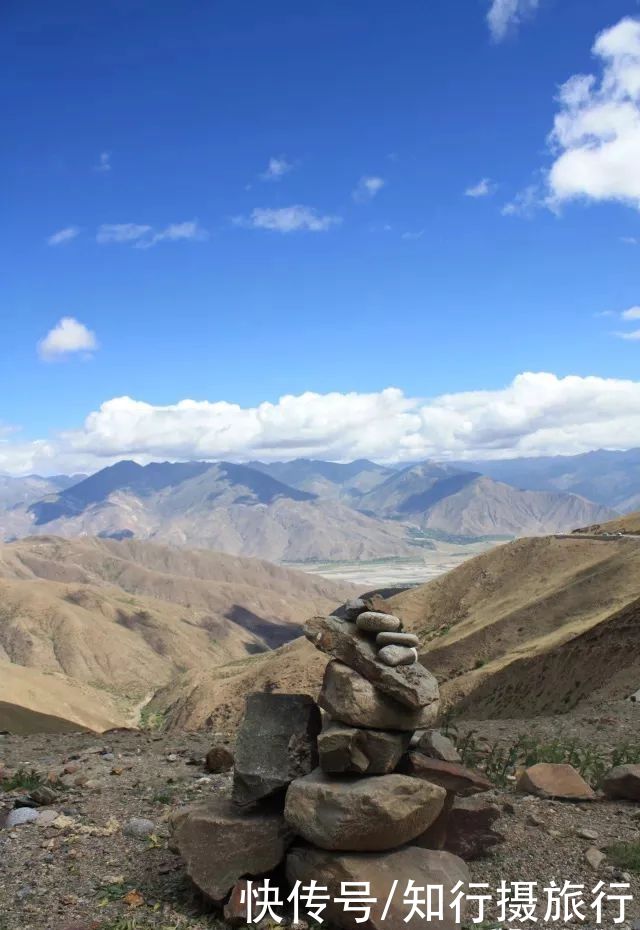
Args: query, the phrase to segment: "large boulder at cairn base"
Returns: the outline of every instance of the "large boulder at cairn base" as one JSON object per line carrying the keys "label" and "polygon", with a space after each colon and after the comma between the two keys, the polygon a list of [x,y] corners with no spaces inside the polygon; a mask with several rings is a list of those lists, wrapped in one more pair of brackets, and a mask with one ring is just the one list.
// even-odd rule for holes
{"label": "large boulder at cairn base", "polygon": [[420,709],[411,709],[378,690],[370,681],[344,663],[334,660],[327,665],[318,703],[332,718],[353,726],[393,730],[413,731],[430,725],[436,720],[438,709],[438,699]]}
{"label": "large boulder at cairn base", "polygon": [[304,626],[305,636],[319,649],[354,669],[374,684],[376,688],[409,708],[418,709],[439,700],[438,680],[419,663],[405,666],[391,667],[379,661],[375,643],[353,623],[332,617],[312,617]]}
{"label": "large boulder at cairn base", "polygon": [[[464,862],[453,854],[408,846],[393,852],[381,854],[339,854],[311,848],[294,847],[289,853],[286,862],[287,879],[292,886],[297,880],[306,886],[313,880],[327,887],[330,900],[321,915],[324,924],[347,930],[454,930],[461,925],[455,921],[455,910],[449,906],[453,900],[451,890],[458,882],[469,883],[469,872]],[[410,879],[418,886],[443,886],[442,918],[432,917],[428,922],[416,913],[406,922],[411,907],[404,902],[404,894]],[[346,882],[369,883],[370,895],[375,899],[367,920],[358,922],[359,913],[345,910],[335,899],[341,896],[341,885]],[[464,918],[464,904],[462,904],[460,917]],[[386,914],[385,907],[391,897]]]}
{"label": "large boulder at cairn base", "polygon": [[282,860],[293,836],[281,813],[274,810],[264,811],[239,811],[229,799],[214,796],[207,803],[178,810],[171,820],[173,845],[184,859],[187,873],[196,886],[213,901],[221,901],[241,876],[256,876],[272,871]]}
{"label": "large boulder at cairn base", "polygon": [[490,848],[504,841],[504,836],[493,829],[493,825],[500,815],[498,806],[481,797],[470,797],[466,798],[457,798],[449,811],[444,849],[468,861],[484,857]]}
{"label": "large boulder at cairn base", "polygon": [[602,784],[602,788],[606,796],[613,799],[623,799],[635,801],[640,801],[640,765],[636,764],[626,764],[615,767],[608,772]]}
{"label": "large boulder at cairn base", "polygon": [[250,804],[284,790],[292,780],[308,773],[318,765],[317,736],[321,727],[320,712],[313,699],[306,695],[294,694],[252,693],[248,696],[245,715],[238,734],[235,754],[233,800],[240,805]]}
{"label": "large boulder at cairn base", "polygon": [[399,760],[408,747],[410,737],[409,733],[365,729],[353,727],[326,720],[318,740],[320,767],[326,773],[388,774],[394,770]]}
{"label": "large boulder at cairn base", "polygon": [[380,851],[394,848],[408,842],[425,831],[440,813],[447,793],[437,786],[401,775],[394,774],[352,779],[334,779],[317,770],[312,773],[291,783],[286,796],[285,817],[292,829],[309,842],[324,849],[343,851]]}
{"label": "large boulder at cairn base", "polygon": [[570,764],[538,763],[524,770],[517,779],[517,790],[523,793],[528,793],[544,798],[554,798],[562,800],[582,801],[594,800],[596,796],[594,791],[576,770]]}
{"label": "large boulder at cairn base", "polygon": [[412,776],[443,787],[446,791],[463,797],[472,795],[489,790],[494,786],[482,773],[467,768],[458,763],[444,761],[426,756],[419,752],[411,751],[404,756],[399,765],[399,770]]}
{"label": "large boulder at cairn base", "polygon": [[421,836],[412,841],[415,845],[431,849],[444,849],[468,861],[484,857],[490,848],[504,841],[504,837],[493,829],[493,825],[500,815],[500,810],[496,805],[481,797],[456,798],[449,794],[443,812],[435,823]]}

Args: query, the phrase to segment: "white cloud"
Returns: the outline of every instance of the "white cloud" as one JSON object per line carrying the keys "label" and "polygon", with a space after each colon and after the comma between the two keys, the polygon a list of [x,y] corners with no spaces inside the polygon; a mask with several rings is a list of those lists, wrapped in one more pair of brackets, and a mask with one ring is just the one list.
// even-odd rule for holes
{"label": "white cloud", "polygon": [[96,236],[97,242],[101,244],[114,243],[129,243],[138,240],[147,235],[152,231],[152,226],[130,223],[123,224],[102,224],[98,229]]}
{"label": "white cloud", "polygon": [[193,220],[180,223],[171,224],[163,230],[153,234],[150,238],[143,237],[136,243],[136,247],[143,248],[148,248],[162,241],[178,241],[182,240],[201,241],[208,238],[208,233],[199,224],[197,220]]}
{"label": "white cloud", "polygon": [[75,353],[92,353],[98,346],[95,334],[84,325],[72,317],[63,317],[57,323],[38,344],[38,352],[41,358],[48,361],[63,358]]}
{"label": "white cloud", "polygon": [[616,332],[615,335],[620,338],[624,340],[631,341],[640,341],[640,329],[632,331],[624,332]]}
{"label": "white cloud", "polygon": [[539,0],[492,0],[490,8],[487,14],[487,20],[492,37],[495,41],[499,42],[506,38],[508,34],[516,30],[527,17],[533,15],[539,6]]}
{"label": "white cloud", "polygon": [[425,231],[426,230],[422,229],[417,231],[406,231],[402,233],[401,237],[403,240],[414,241],[421,239],[424,235]]}
{"label": "white cloud", "polygon": [[98,172],[103,173],[109,172],[112,170],[111,161],[111,152],[104,151],[100,153],[98,161],[94,166],[94,170]]}
{"label": "white cloud", "polygon": [[559,377],[550,373],[522,373],[504,388],[444,394],[431,399],[408,397],[394,387],[375,393],[308,393],[250,407],[219,401],[185,400],[161,407],[123,396],[109,400],[87,417],[81,428],[35,443],[0,442],[0,470],[16,472],[96,469],[126,456],[142,461],[199,459],[270,460],[308,456],[344,461],[366,456],[380,461],[413,461],[426,458],[443,459],[503,458],[512,456],[579,453],[598,448],[633,448],[640,434],[640,381],[580,376]]}
{"label": "white cloud", "polygon": [[550,139],[555,158],[548,175],[549,202],[553,207],[577,198],[596,202],[616,201],[640,209],[640,53],[640,19],[625,18],[598,35],[592,50],[602,69],[600,80],[594,75],[575,74],[561,86],[558,95],[559,108]]}
{"label": "white cloud", "polygon": [[621,319],[628,321],[640,320],[640,306],[634,306],[629,308],[621,313]]}
{"label": "white cloud", "polygon": [[480,198],[490,196],[495,192],[497,185],[489,178],[485,177],[474,185],[468,186],[464,192],[465,196],[473,198]]}
{"label": "white cloud", "polygon": [[59,230],[47,238],[47,244],[51,246],[58,246],[69,242],[78,236],[80,231],[78,227],[74,226],[66,227]]}
{"label": "white cloud", "polygon": [[265,170],[260,176],[261,180],[270,181],[278,180],[293,169],[293,164],[287,161],[285,157],[281,156],[279,157],[271,157]]}
{"label": "white cloud", "polygon": [[97,229],[96,240],[99,244],[124,243],[130,244],[137,248],[149,248],[163,241],[196,240],[205,240],[209,235],[199,224],[197,219],[178,223],[171,224],[162,230],[156,231],[151,225],[129,223],[121,224],[103,224]]}
{"label": "white cloud", "polygon": [[531,184],[515,195],[512,201],[505,204],[501,210],[502,215],[509,216],[519,216],[528,218],[532,216],[537,209],[542,205],[542,196],[539,184]]}
{"label": "white cloud", "polygon": [[239,216],[234,218],[234,224],[259,229],[264,229],[286,233],[301,231],[325,231],[342,222],[341,217],[333,215],[321,215],[313,208],[302,205],[293,205],[288,207],[278,208],[255,208],[248,217]]}
{"label": "white cloud", "polygon": [[635,246],[640,244],[640,239],[635,237],[627,236],[623,236],[620,240],[623,244]]}
{"label": "white cloud", "polygon": [[353,200],[358,203],[366,203],[372,200],[386,184],[383,178],[376,176],[362,176],[352,194]]}

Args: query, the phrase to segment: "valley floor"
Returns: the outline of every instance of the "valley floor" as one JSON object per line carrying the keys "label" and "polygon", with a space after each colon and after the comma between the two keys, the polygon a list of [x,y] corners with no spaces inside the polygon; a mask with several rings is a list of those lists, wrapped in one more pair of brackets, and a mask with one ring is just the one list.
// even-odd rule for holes
{"label": "valley floor", "polygon": [[484,541],[463,545],[438,542],[434,550],[419,549],[415,558],[396,558],[340,562],[313,562],[287,563],[287,567],[295,568],[312,574],[316,574],[331,580],[348,582],[372,588],[416,585],[425,583],[442,574],[451,570],[463,562],[492,548],[497,544],[493,541]]}
{"label": "valley floor", "polygon": [[[167,818],[177,805],[229,790],[230,776],[211,776],[204,771],[202,760],[212,741],[212,734],[157,735],[131,731],[115,731],[99,737],[87,734],[0,736],[0,767],[14,771],[20,767],[61,778],[65,784],[53,806],[64,818],[55,825],[30,824],[3,830],[4,816],[24,790],[0,793],[0,929],[7,930],[205,930],[222,927],[219,918],[191,891],[178,857],[167,848]],[[615,881],[617,876],[605,866],[597,873],[584,860],[588,846],[603,848],[616,841],[639,841],[638,805],[612,801],[576,805],[518,796],[510,784],[490,792],[503,813],[496,827],[508,838],[491,857],[471,864],[472,879],[496,889],[501,881],[538,882],[541,889],[553,880],[580,882],[590,891],[598,880]],[[640,709],[630,705],[610,705],[584,714],[531,720],[464,722],[459,733],[477,730],[476,736],[509,744],[521,733],[534,734],[544,740],[576,738],[607,753],[622,742],[637,740]],[[154,835],[143,840],[128,836],[124,829],[133,817],[149,818],[155,825]],[[634,872],[628,877],[634,899],[626,926],[640,918],[640,873]],[[597,838],[585,839],[578,834],[586,828]]]}

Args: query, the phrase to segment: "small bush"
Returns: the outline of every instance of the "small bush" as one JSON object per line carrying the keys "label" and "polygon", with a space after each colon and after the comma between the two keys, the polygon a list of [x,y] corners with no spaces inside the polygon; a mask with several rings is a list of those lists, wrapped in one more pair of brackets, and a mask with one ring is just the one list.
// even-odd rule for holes
{"label": "small bush", "polygon": [[32,791],[42,786],[45,782],[42,776],[35,771],[24,768],[20,768],[9,776],[0,779],[0,788],[5,791],[12,791],[18,789]]}
{"label": "small bush", "polygon": [[617,842],[605,848],[609,860],[612,865],[623,870],[631,872],[640,872],[640,842]]}

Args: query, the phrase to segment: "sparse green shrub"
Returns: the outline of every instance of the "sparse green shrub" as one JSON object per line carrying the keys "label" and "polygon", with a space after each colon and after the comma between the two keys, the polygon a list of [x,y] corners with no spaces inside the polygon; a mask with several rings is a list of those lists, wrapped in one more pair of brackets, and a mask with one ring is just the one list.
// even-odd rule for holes
{"label": "sparse green shrub", "polygon": [[605,848],[610,864],[625,871],[634,872],[640,872],[640,842],[617,842]]}
{"label": "sparse green shrub", "polygon": [[142,709],[139,718],[139,725],[140,729],[150,731],[158,731],[164,726],[165,720],[165,716],[163,713],[154,711],[148,706]]}
{"label": "sparse green shrub", "polygon": [[5,791],[10,791],[20,789],[31,791],[42,786],[45,782],[44,778],[34,770],[27,769],[21,767],[9,776],[0,779],[0,788]]}
{"label": "sparse green shrub", "polygon": [[499,786],[505,786],[519,766],[528,767],[540,763],[566,763],[571,765],[594,787],[598,787],[609,769],[616,765],[640,762],[640,744],[622,744],[609,752],[602,747],[581,743],[573,739],[557,738],[547,742],[523,734],[511,743],[493,742],[478,736],[477,730],[471,730],[461,736],[450,714],[443,722],[441,729],[455,744],[464,765],[482,770],[490,780]]}

